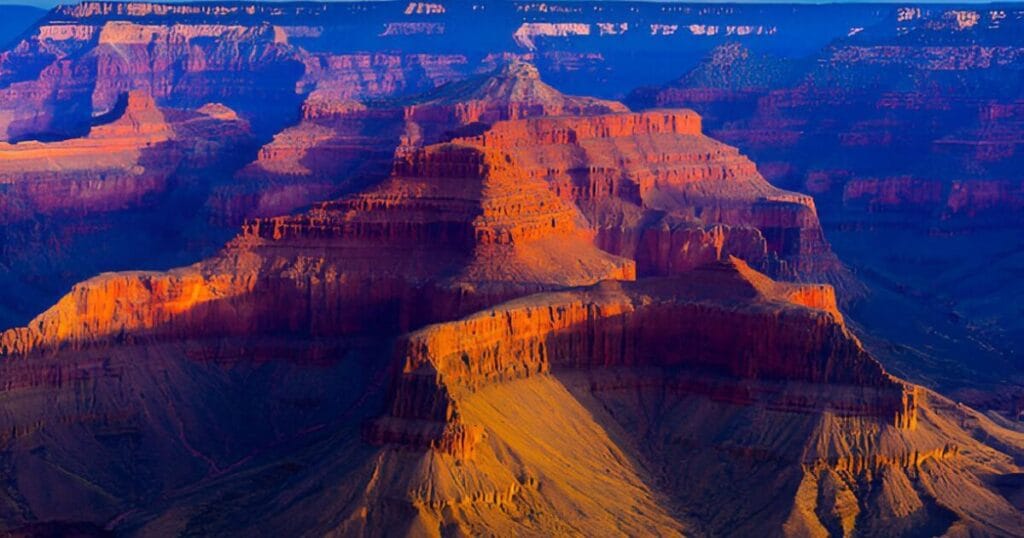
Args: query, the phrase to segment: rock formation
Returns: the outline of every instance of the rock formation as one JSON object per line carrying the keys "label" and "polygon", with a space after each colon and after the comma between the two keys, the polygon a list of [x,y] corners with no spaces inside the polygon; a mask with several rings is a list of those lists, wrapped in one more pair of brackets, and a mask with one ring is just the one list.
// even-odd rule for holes
{"label": "rock formation", "polygon": [[151,96],[137,90],[122,97],[122,102],[112,113],[116,119],[92,127],[87,136],[55,142],[0,143],[0,183],[7,187],[0,197],[0,207],[4,208],[2,222],[11,223],[40,214],[46,215],[65,214],[80,215],[115,211],[142,205],[150,198],[167,190],[170,178],[184,160],[190,161],[190,166],[201,166],[222,148],[247,137],[248,126],[227,109],[210,106],[191,113],[165,111],[156,106]]}
{"label": "rock formation", "polygon": [[603,115],[581,119],[549,118],[502,122],[472,141],[486,147],[507,150],[522,173],[546,180],[560,197],[578,205],[598,232],[598,245],[607,251],[635,259],[641,275],[671,274],[734,255],[788,279],[844,279],[840,265],[829,250],[818,223],[812,198],[772,188],[757,172],[755,165],[737,150],[702,135],[700,117],[691,111],[659,110],[642,113]]}
{"label": "rock formation", "polygon": [[[402,151],[450,139],[465,129],[480,131],[496,121],[548,115],[587,115],[627,110],[622,104],[590,98],[566,96],[542,82],[534,66],[514,60],[494,71],[462,81],[445,83],[435,90],[408,98],[408,104],[372,100],[400,94],[407,83],[403,74],[423,59],[407,59],[403,62],[384,62],[388,58],[374,57],[371,62],[350,61],[338,65],[332,60],[304,104],[300,123],[277,134],[271,142],[262,148],[257,159],[237,174],[237,183],[220,191],[212,202],[228,220],[239,221],[243,218],[284,214],[321,200],[330,199],[380,181],[390,172],[395,148],[403,147]],[[339,76],[354,70],[374,71],[381,62],[385,76],[398,77],[397,81],[368,83]],[[439,83],[446,77],[432,76],[428,80]]]}
{"label": "rock formation", "polygon": [[[576,398],[592,418],[573,425],[564,439],[587,435],[582,445],[603,443],[587,429],[592,420],[616,439],[615,445],[654,468],[652,482],[670,505],[696,516],[681,523],[687,531],[715,533],[730,530],[819,536],[854,532],[905,532],[925,528],[1016,534],[1022,521],[1019,512],[979,480],[994,468],[1005,469],[1010,460],[979,445],[962,427],[967,421],[993,433],[999,428],[947,401],[887,375],[844,327],[827,287],[775,283],[734,259],[674,278],[627,283],[603,283],[590,288],[525,297],[453,322],[430,326],[406,336],[395,349],[401,368],[391,393],[388,413],[363,431],[369,440],[398,451],[427,451],[436,462],[458,462],[474,480],[500,490],[503,479],[512,481],[506,497],[492,501],[504,506],[534,506],[547,488],[563,485],[529,446],[538,443],[556,447],[563,440],[549,424],[561,424],[575,410],[553,406],[565,392]],[[443,492],[435,492],[421,509],[446,524],[461,524],[460,516],[441,513]],[[974,492],[972,499],[940,484],[954,476],[974,475],[959,486]],[[499,468],[518,460],[519,478],[502,478]],[[585,464],[572,475],[577,480],[600,480],[592,475]],[[736,486],[748,492],[740,505],[727,500]],[[563,502],[574,503],[572,490],[558,489]],[[886,514],[857,519],[862,510],[882,510]],[[866,483],[876,484],[887,492],[883,501]],[[676,418],[665,408],[688,412]],[[415,506],[421,496],[406,494]],[[542,405],[546,413],[527,410]]]}
{"label": "rock formation", "polygon": [[[633,278],[636,270],[630,261],[604,253],[591,244],[592,235],[578,211],[552,194],[542,180],[518,177],[502,155],[459,144],[440,144],[416,150],[395,165],[395,176],[378,187],[339,201],[324,203],[303,215],[252,220],[220,256],[192,267],[161,274],[110,274],[85,282],[26,328],[4,333],[2,347],[6,353],[23,354],[34,350],[109,340],[127,332],[173,338],[195,333],[244,334],[261,328],[315,334],[371,329],[408,328],[473,310],[500,299],[547,287],[588,284],[604,278]],[[308,306],[290,310],[295,317],[285,316],[272,305],[292,303],[302,299]]]}
{"label": "rock formation", "polygon": [[[826,232],[841,258],[847,260],[869,290],[852,317],[878,340],[869,341],[881,358],[915,380],[928,382],[971,403],[1017,415],[1022,389],[1018,360],[1022,343],[1020,318],[1002,298],[1019,295],[1019,280],[1005,275],[1020,244],[1022,195],[1020,186],[1022,114],[1015,84],[1022,65],[1021,14],[1018,9],[962,9],[955,7],[893,7],[876,24],[858,25],[802,62],[791,55],[769,53],[743,42],[718,48],[697,67],[669,86],[636,93],[631,106],[689,106],[703,114],[708,133],[749,153],[766,177],[776,185],[810,193],[825,218]],[[999,403],[979,394],[1004,394]]]}
{"label": "rock formation", "polygon": [[[0,534],[25,535],[111,532],[128,535],[752,535],[819,536],[1024,535],[1020,500],[1024,437],[999,414],[985,415],[889,373],[847,326],[832,285],[851,282],[826,241],[812,197],[771,186],[742,151],[705,135],[705,123],[749,152],[768,156],[765,175],[808,174],[807,187],[827,203],[879,213],[902,203],[922,215],[936,202],[949,217],[984,217],[1018,195],[1017,183],[994,175],[935,190],[917,171],[869,174],[838,161],[811,168],[771,152],[799,147],[813,122],[800,109],[842,114],[854,95],[884,112],[831,125],[834,145],[859,159],[881,145],[908,143],[905,126],[921,111],[947,110],[947,95],[902,93],[903,75],[846,93],[829,89],[846,81],[879,81],[877,68],[899,62],[963,71],[1014,60],[1001,48],[893,51],[865,27],[892,11],[911,43],[1004,24],[971,10],[943,10],[937,19],[912,9],[855,6],[783,7],[511,3],[167,4],[87,2],[55,9],[0,59],[0,166],[5,204],[2,253],[61,257],[63,243],[39,241],[33,231],[53,220],[67,237],[106,226],[108,251],[134,250],[133,234],[194,256],[220,237],[217,222],[244,220],[241,232],[220,251],[195,264],[159,263],[145,250],[141,267],[178,269],[105,273],[82,282],[34,319],[0,335]],[[932,145],[951,161],[969,157],[996,171],[1015,155],[1012,125],[1020,111],[1003,104],[986,109],[984,127],[948,133]],[[539,72],[610,94],[695,63],[709,49],[712,56],[675,87],[645,95],[665,105],[689,98],[710,114],[660,107],[637,113],[606,99],[565,95],[540,80]],[[775,54],[793,55],[850,34],[828,47],[830,61],[776,66]],[[790,37],[796,12],[814,15],[807,32]],[[894,319],[895,330],[934,323],[933,316]],[[1010,252],[999,266],[1011,275],[1019,256]],[[805,67],[829,83],[799,81]],[[957,283],[983,290],[976,278],[962,274]],[[993,144],[962,144],[980,132]],[[814,158],[837,154],[812,146]],[[249,121],[260,141],[249,145]]]}
{"label": "rock formation", "polygon": [[[603,283],[591,290],[530,297],[458,321],[426,328],[407,337],[396,349],[402,373],[392,398],[391,415],[371,431],[370,438],[392,442],[403,437],[393,429],[404,421],[413,425],[411,444],[447,450],[460,459],[468,456],[479,437],[478,428],[458,423],[458,398],[493,384],[559,371],[629,368],[660,368],[711,372],[732,379],[759,381],[785,380],[816,384],[871,387],[854,401],[802,400],[800,396],[781,395],[777,404],[799,409],[802,401],[815,410],[830,408],[844,416],[872,416],[900,428],[911,429],[916,421],[916,390],[890,378],[845,329],[829,286],[775,283],[734,258],[676,279],[656,279],[634,284]],[[439,422],[437,439],[423,439],[421,421]],[[678,390],[700,390],[701,382],[681,381]],[[745,401],[753,396],[741,389],[734,395],[715,395]]]}

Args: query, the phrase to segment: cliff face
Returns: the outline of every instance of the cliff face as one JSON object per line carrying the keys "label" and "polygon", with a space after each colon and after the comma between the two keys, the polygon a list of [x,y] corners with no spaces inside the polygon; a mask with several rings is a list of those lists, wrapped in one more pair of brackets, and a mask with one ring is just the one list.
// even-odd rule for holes
{"label": "cliff face", "polygon": [[[840,178],[825,189],[810,184],[813,176],[838,168],[858,180],[865,176],[885,182],[911,177],[920,182],[903,205],[895,198],[867,200],[871,205],[884,204],[889,212],[906,208],[916,212],[926,208],[934,217],[999,213],[1001,204],[983,200],[972,209],[951,202],[950,186],[956,181],[984,191],[1017,164],[1021,124],[1016,95],[999,83],[997,73],[1015,73],[1020,69],[1019,14],[1013,10],[962,10],[954,8],[897,8],[875,27],[861,28],[815,54],[815,61],[799,62],[778,56],[762,54],[740,45],[723,46],[672,87],[639,97],[659,106],[693,106],[710,118],[712,133],[751,152],[760,163],[782,160],[783,151],[803,156],[789,161],[790,167],[771,179],[787,186],[806,186],[827,202],[840,201],[846,179]],[[1019,201],[1008,191],[1001,197],[1002,210],[1012,209]],[[908,154],[919,155],[919,159],[899,159]],[[928,129],[913,128],[927,123]]]}
{"label": "cliff face", "polygon": [[[301,122],[279,133],[260,152],[257,159],[237,174],[236,183],[221,190],[212,203],[227,219],[285,214],[318,201],[331,199],[383,180],[391,170],[395,149],[403,151],[447,140],[465,129],[480,131],[496,121],[531,116],[596,114],[626,110],[622,104],[590,98],[566,96],[540,81],[536,67],[514,60],[494,71],[455,83],[460,74],[436,67],[426,67],[424,58],[377,55],[371,58],[331,57],[325,64],[309,70],[308,76],[316,88],[303,103]],[[374,101],[422,87],[424,83],[441,87],[400,101]],[[418,81],[412,74],[422,69],[424,73]]]}
{"label": "cliff face", "polygon": [[[814,199],[765,182],[807,168],[768,150],[824,159],[846,150],[870,169],[877,147],[908,147],[906,125],[953,107],[943,93],[898,92],[906,80],[880,81],[878,67],[925,65],[960,73],[1014,62],[1013,54],[991,44],[913,52],[856,42],[883,8],[498,3],[170,4],[88,2],[58,9],[0,58],[0,119],[6,200],[3,252],[26,251],[32,261],[62,248],[20,233],[50,215],[67,236],[107,225],[106,250],[134,250],[124,235],[151,235],[155,245],[218,241],[214,221],[244,221],[241,233],[205,261],[171,270],[106,273],[84,281],[25,326],[0,332],[0,533],[69,533],[80,529],[144,535],[789,535],[1019,535],[1024,522],[1018,506],[1024,439],[1012,428],[887,373],[846,327],[833,287],[808,281],[848,282],[822,231]],[[933,190],[919,173],[871,175],[833,161],[808,172],[808,189],[845,209],[942,204],[949,215],[981,217],[1018,193],[1013,181],[994,176]],[[725,40],[743,43],[715,49],[704,68],[654,98],[665,105],[688,99],[709,111],[709,122],[689,109],[633,111],[614,101],[562,94],[540,80],[540,73],[609,95],[689,64]],[[966,129],[933,144],[953,160],[966,156],[996,168],[1012,161],[1014,105],[998,104],[982,114],[986,144],[963,144]],[[793,82],[804,65],[773,66],[771,52],[795,55],[849,33],[813,71],[830,82]],[[949,40],[985,19],[960,9],[955,16],[917,23],[915,11],[897,11],[908,32],[938,31]],[[815,119],[841,116],[863,101],[882,113],[837,124],[834,147],[802,147]],[[740,151],[703,134],[709,129],[768,159],[760,169]],[[849,78],[870,84],[845,92],[833,88]],[[793,34],[798,12],[818,17]],[[264,146],[249,148],[248,119]],[[906,315],[898,327],[933,319]],[[999,266],[1014,275],[1012,254]]]}
{"label": "cliff face", "polygon": [[36,215],[83,215],[118,211],[139,206],[168,189],[169,180],[181,165],[201,166],[220,148],[247,138],[248,126],[227,111],[210,106],[193,113],[171,112],[172,117],[156,106],[151,96],[139,90],[122,96],[121,104],[113,112],[117,119],[93,127],[85,137],[55,142],[0,143],[0,182],[7,187],[0,197],[0,207],[7,209],[0,218],[8,224]]}
{"label": "cliff face", "polygon": [[[367,439],[401,453],[424,454],[423,461],[460,470],[443,489],[405,493],[377,485],[372,488],[397,494],[444,525],[470,524],[467,518],[443,511],[463,489],[492,489],[496,496],[479,499],[480,505],[533,506],[557,500],[584,507],[576,492],[599,491],[633,475],[605,462],[593,476],[589,459],[561,462],[558,451],[530,447],[607,446],[607,438],[590,430],[592,422],[613,439],[612,454],[628,453],[671,508],[686,507],[695,518],[681,521],[684,528],[712,532],[740,527],[746,532],[773,532],[796,536],[888,529],[901,534],[920,529],[972,528],[1013,534],[1022,521],[1020,514],[978,478],[1012,463],[979,444],[961,426],[969,422],[1005,439],[1009,434],[944,399],[887,375],[844,327],[828,287],[775,283],[737,260],[689,272],[682,278],[599,284],[590,288],[531,296],[506,303],[453,322],[430,326],[406,336],[395,348],[400,365],[387,413],[363,430]],[[375,471],[387,476],[399,465],[380,459]],[[885,518],[856,519],[861,510],[885,510]],[[740,505],[728,499],[737,486],[748,492]],[[959,491],[938,484],[958,475]],[[875,496],[879,487],[887,491],[884,499]],[[501,525],[485,518],[475,524]]]}
{"label": "cliff face", "polygon": [[[530,297],[454,322],[428,327],[407,337],[395,350],[403,366],[392,397],[391,418],[412,421],[458,422],[458,399],[489,385],[565,370],[656,369],[708,372],[732,380],[772,381],[785,380],[814,384],[862,386],[877,389],[877,397],[859,401],[804,400],[794,395],[787,404],[798,410],[803,402],[812,410],[831,408],[843,415],[874,417],[901,428],[912,428],[916,420],[916,389],[891,379],[844,328],[831,289],[826,286],[775,283],[734,258],[687,274],[684,279],[644,281],[641,285],[605,283],[587,291]],[[427,445],[418,435],[409,443],[443,449],[453,426],[436,430],[444,434]],[[451,446],[457,458],[471,454],[471,442]],[[701,382],[679,380],[678,390],[701,390]],[[393,441],[398,434],[375,431],[370,435]],[[744,402],[746,389],[739,388],[730,397]],[[380,428],[396,428],[397,420],[383,420]]]}
{"label": "cliff face", "polygon": [[[3,348],[10,355],[106,340],[126,333],[171,338],[186,334],[241,334],[259,329],[314,334],[403,329],[465,313],[516,294],[557,286],[588,284],[604,278],[635,278],[634,263],[602,252],[591,244],[592,233],[576,209],[551,193],[544,182],[521,178],[500,154],[465,145],[443,144],[417,149],[395,165],[394,177],[380,186],[336,202],[323,203],[304,215],[252,220],[221,255],[192,267],[157,275],[104,275],[85,283],[25,328],[5,332]],[[274,304],[292,304],[300,299],[308,308],[293,309],[294,316],[275,311]]]}
{"label": "cliff face", "polygon": [[671,274],[735,254],[765,270],[789,279],[844,279],[841,268],[824,239],[811,198],[773,188],[758,173],[753,163],[737,150],[702,135],[700,117],[691,111],[666,110],[632,114],[605,115],[582,119],[545,118],[515,122],[503,122],[473,140],[482,146],[507,150],[524,173],[544,179],[561,198],[575,202],[598,231],[598,244],[605,250],[636,259],[641,275]]}

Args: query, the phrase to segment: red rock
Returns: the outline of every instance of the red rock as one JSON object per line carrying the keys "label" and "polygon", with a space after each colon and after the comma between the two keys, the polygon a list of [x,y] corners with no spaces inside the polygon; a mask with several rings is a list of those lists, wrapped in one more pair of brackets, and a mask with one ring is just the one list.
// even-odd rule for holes
{"label": "red rock", "polygon": [[[0,338],[4,354],[22,354],[65,346],[82,346],[127,337],[167,339],[190,335],[235,335],[267,330],[326,335],[403,330],[433,321],[455,317],[511,297],[553,287],[589,284],[605,278],[635,278],[633,262],[602,252],[591,244],[593,235],[576,209],[551,193],[544,182],[522,177],[500,154],[459,144],[440,144],[412,152],[396,165],[395,177],[375,189],[335,202],[325,203],[300,216],[253,220],[220,256],[191,267],[164,274],[110,274],[83,283],[26,328],[10,330]],[[306,303],[306,307],[280,312],[275,305]]]}
{"label": "red rock", "polygon": [[[395,350],[404,365],[394,388],[389,416],[366,434],[377,443],[406,443],[411,447],[441,449],[449,447],[453,456],[465,458],[472,452],[464,446],[441,442],[449,428],[467,429],[459,420],[459,399],[490,385],[562,370],[626,368],[679,368],[714,372],[729,379],[783,380],[839,386],[848,385],[880,389],[873,400],[791,401],[792,410],[807,406],[813,409],[832,408],[845,415],[876,417],[899,428],[913,428],[916,421],[917,390],[889,376],[844,327],[830,286],[776,283],[735,258],[725,262],[687,273],[685,277],[627,283],[606,282],[589,289],[526,297],[452,322],[427,327],[408,336]],[[433,445],[423,439],[423,421],[436,423]],[[405,438],[400,434],[403,424],[412,429]],[[729,397],[744,400],[740,392]],[[701,390],[698,386],[679,390]]]}
{"label": "red rock", "polygon": [[148,198],[165,191],[171,176],[183,162],[191,166],[201,166],[219,154],[219,149],[248,137],[248,126],[223,107],[210,106],[193,113],[163,110],[157,107],[151,97],[143,92],[128,93],[121,115],[114,121],[94,127],[85,137],[55,142],[0,143],[0,183],[9,186],[0,197],[0,207],[10,208],[0,219],[8,223],[27,218],[33,214],[67,214],[80,215],[117,211],[146,204]]}
{"label": "red rock", "polygon": [[669,110],[576,118],[542,118],[499,123],[479,137],[466,139],[487,148],[499,148],[510,153],[517,166],[532,177],[544,178],[561,198],[575,202],[598,231],[598,244],[616,254],[635,257],[642,275],[672,274],[733,253],[774,274],[791,279],[842,279],[842,268],[825,242],[811,197],[774,188],[759,175],[754,164],[735,149],[702,135],[700,117],[692,111]]}

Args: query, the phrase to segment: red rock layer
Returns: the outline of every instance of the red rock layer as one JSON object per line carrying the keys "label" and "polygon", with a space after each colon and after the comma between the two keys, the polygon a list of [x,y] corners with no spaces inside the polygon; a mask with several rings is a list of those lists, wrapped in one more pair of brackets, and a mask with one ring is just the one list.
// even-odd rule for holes
{"label": "red rock layer", "polygon": [[701,135],[701,117],[689,110],[661,110],[574,118],[562,117],[500,122],[481,135],[460,140],[508,153],[523,174],[548,182],[559,197],[577,204],[598,231],[598,245],[612,253],[635,258],[642,275],[671,274],[734,254],[775,275],[791,279],[832,279],[843,272],[823,236],[811,197],[775,189],[758,174],[755,165],[735,149]]}
{"label": "red rock layer", "polygon": [[406,330],[429,322],[450,319],[515,296],[552,287],[589,284],[605,278],[635,278],[633,263],[597,250],[577,210],[554,196],[543,182],[521,178],[503,157],[474,147],[443,144],[414,151],[396,165],[396,176],[377,188],[339,201],[322,204],[304,215],[253,220],[219,257],[190,267],[160,274],[107,274],[84,283],[25,328],[11,330],[0,336],[0,349],[5,355],[106,342],[119,338],[174,338],[265,333],[328,335]]}
{"label": "red rock layer", "polygon": [[94,127],[85,137],[55,142],[0,143],[0,183],[8,186],[0,196],[0,207],[5,209],[0,221],[13,222],[37,214],[84,214],[115,211],[141,205],[149,198],[165,191],[171,176],[183,162],[198,167],[210,162],[224,146],[248,137],[248,126],[224,107],[211,105],[194,112],[167,111],[158,108],[151,97],[143,92],[131,92],[125,99],[120,116],[114,121]]}
{"label": "red rock layer", "polygon": [[417,124],[406,143],[430,143],[444,139],[447,133],[459,127],[474,124],[490,125],[499,121],[545,116],[585,116],[628,111],[626,107],[620,103],[592,98],[565,95],[541,81],[536,68],[530,64],[516,59],[512,59],[494,72],[464,81],[446,85],[404,109],[405,120]]}
{"label": "red rock layer", "polygon": [[[732,381],[714,390],[714,394],[741,402],[749,398],[735,380],[788,381],[869,389],[855,397],[830,400],[787,399],[789,409],[830,410],[843,416],[872,416],[900,428],[912,428],[916,417],[917,390],[891,378],[842,325],[830,287],[775,283],[736,260],[688,273],[685,278],[624,283],[603,283],[587,290],[531,296],[452,322],[428,327],[410,335],[396,348],[403,367],[393,392],[390,416],[367,431],[369,439],[382,443],[402,442],[419,448],[446,446],[459,458],[471,455],[465,444],[452,445],[442,440],[447,432],[467,429],[459,420],[458,399],[485,386],[564,369],[661,368],[709,372]],[[701,392],[701,382],[682,380],[676,390]],[[431,438],[422,433],[430,422],[439,437]],[[401,432],[409,426],[411,435],[403,439]]]}
{"label": "red rock layer", "polygon": [[[425,57],[372,56],[335,56],[307,68],[307,78],[316,88],[304,102],[300,123],[277,134],[260,152],[257,160],[236,175],[238,184],[222,190],[215,201],[231,219],[286,214],[315,202],[329,199],[383,179],[389,173],[394,150],[400,146],[402,151],[449,139],[466,127],[481,129],[496,121],[534,116],[595,114],[626,110],[622,104],[583,97],[566,96],[540,81],[535,67],[515,61],[496,71],[461,82],[446,84],[409,104],[366,105],[358,100],[396,95],[413,87],[436,84],[458,77],[457,73],[433,72],[424,67]],[[421,68],[428,74],[417,80],[412,73]]]}

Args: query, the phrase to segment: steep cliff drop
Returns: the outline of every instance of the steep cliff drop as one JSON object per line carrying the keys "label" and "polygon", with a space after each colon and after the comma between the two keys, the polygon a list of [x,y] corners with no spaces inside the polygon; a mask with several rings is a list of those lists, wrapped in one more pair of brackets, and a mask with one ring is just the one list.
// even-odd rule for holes
{"label": "steep cliff drop", "polygon": [[636,259],[641,275],[668,275],[735,254],[767,271],[787,279],[846,282],[850,281],[824,239],[811,198],[773,188],[758,174],[753,163],[734,149],[702,135],[700,116],[689,110],[658,110],[641,113],[624,113],[576,118],[541,118],[499,123],[481,135],[467,140],[482,146],[506,151],[523,174],[544,179],[559,196],[578,205],[598,232],[598,245],[606,250]]}
{"label": "steep cliff drop", "polygon": [[319,533],[389,535],[602,533],[611,527],[630,534],[715,534],[732,532],[806,536],[864,534],[977,533],[1016,535],[1024,520],[1003,493],[1011,493],[1024,438],[977,413],[886,374],[844,327],[829,287],[774,282],[733,258],[677,277],[618,282],[528,296],[403,336],[396,345],[384,415],[353,426],[351,410],[325,432],[265,450],[233,469],[116,520],[122,531],[143,533],[222,532],[283,532],[300,528]]}
{"label": "steep cliff drop", "polygon": [[[389,181],[294,217],[255,219],[216,258],[172,272],[107,274],[83,283],[27,326],[0,334],[2,394],[10,413],[0,427],[9,456],[2,519],[12,529],[69,519],[139,534],[293,532],[387,534],[599,534],[612,527],[631,534],[769,533],[819,536],[857,532],[1013,534],[1024,522],[1012,503],[1024,438],[975,412],[888,375],[847,331],[828,285],[776,282],[732,256],[702,268],[635,282],[635,262],[600,251],[586,217],[546,174],[528,172],[545,141],[551,155],[599,141],[641,145],[653,133],[687,134],[672,144],[707,148],[696,116],[685,111],[500,121],[484,134],[403,151]],[[750,175],[724,180],[722,207],[746,207],[751,189],[777,194]],[[667,190],[691,168],[666,166],[646,184]],[[712,200],[697,184],[692,199]]]}
{"label": "steep cliff drop", "polygon": [[[26,325],[0,334],[0,532],[65,534],[71,531],[149,535],[784,535],[1020,535],[1024,434],[885,372],[845,327],[832,286],[806,282],[847,278],[825,242],[811,198],[773,188],[738,150],[705,137],[698,114],[682,109],[632,113],[616,102],[555,93],[525,64],[438,88],[408,102],[396,95],[412,87],[426,90],[454,77],[448,61],[394,56],[305,53],[294,44],[332,30],[294,24],[302,10],[354,9],[378,16],[373,5],[159,5],[87,3],[54,11],[81,24],[48,24],[17,54],[0,58],[0,76],[24,72],[37,51],[55,49],[47,73],[72,68],[99,33],[109,39],[95,57],[128,62],[105,70],[89,107],[165,60],[197,69],[170,87],[158,79],[158,101],[189,100],[218,87],[251,114],[261,98],[295,104],[308,83],[300,124],[279,134],[235,180],[256,197],[225,206],[231,219],[307,205],[309,196],[360,189],[294,215],[253,217],[223,250],[203,262],[170,271],[107,273],[86,281]],[[231,125],[245,123],[224,104],[177,112],[138,98],[120,126],[139,136],[198,129],[210,118]],[[411,3],[409,25],[381,25],[382,36],[443,35],[448,29],[419,20],[446,12],[443,4]],[[590,31],[590,23],[542,23],[515,33],[524,48]],[[48,103],[30,120],[21,109],[5,116],[8,137],[25,128],[61,127]],[[252,72],[281,74],[266,93],[251,93]],[[220,88],[234,65],[246,72],[237,88]],[[232,35],[238,47],[210,45],[209,32]],[[25,86],[15,81],[1,91],[36,91],[49,75]],[[667,37],[680,28],[661,24],[644,28]],[[180,27],[154,23],[169,14],[185,18]],[[79,146],[89,136],[52,142],[60,148]],[[397,137],[397,144],[366,154],[362,150]],[[512,9],[550,9],[547,4],[510,4]],[[371,172],[349,169],[361,155]],[[711,33],[709,27],[682,28],[692,35]]]}

